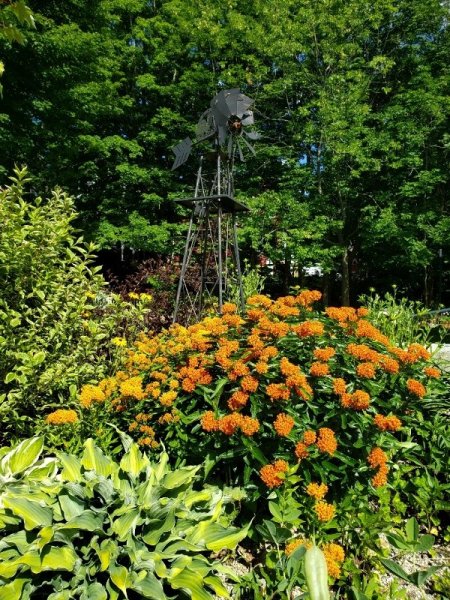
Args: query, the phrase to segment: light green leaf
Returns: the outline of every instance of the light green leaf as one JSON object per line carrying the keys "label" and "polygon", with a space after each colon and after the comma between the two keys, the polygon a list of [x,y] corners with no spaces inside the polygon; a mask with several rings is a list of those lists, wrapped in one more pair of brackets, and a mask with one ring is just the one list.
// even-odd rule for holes
{"label": "light green leaf", "polygon": [[123,457],[120,463],[121,469],[134,477],[138,476],[141,471],[145,468],[151,464],[147,456],[142,454],[139,449],[137,444],[132,444],[129,450]]}
{"label": "light green leaf", "polygon": [[88,470],[95,470],[98,474],[107,477],[113,472],[113,462],[105,456],[101,449],[96,446],[92,438],[88,438],[85,443],[85,447],[81,463],[84,468]]}
{"label": "light green leaf", "polygon": [[170,490],[175,489],[183,485],[192,481],[200,467],[201,466],[195,467],[186,467],[166,474],[161,483],[161,484],[165,489]]}
{"label": "light green leaf", "polygon": [[209,550],[216,552],[226,548],[229,549],[234,549],[241,540],[245,538],[248,532],[250,525],[248,525],[242,529],[231,527],[226,528],[217,523],[201,522],[196,528],[192,535],[187,537],[186,541],[189,541],[193,543],[198,543],[202,542]]}
{"label": "light green leaf", "polygon": [[176,589],[182,589],[194,600],[213,600],[214,596],[205,590],[203,586],[203,580],[202,576],[188,569],[184,569],[182,572],[169,580],[171,586]]}
{"label": "light green leaf", "polygon": [[412,542],[417,541],[417,540],[419,533],[419,529],[417,520],[413,517],[411,517],[407,522],[405,528],[408,542]]}
{"label": "light green leaf", "polygon": [[107,600],[108,598],[107,593],[104,587],[100,583],[96,582],[89,585],[83,592],[80,597],[80,600]]}
{"label": "light green leaf", "polygon": [[0,600],[20,600],[21,598],[23,588],[26,583],[31,580],[23,578],[16,578],[13,582],[5,584],[0,587]]}
{"label": "light green leaf", "polygon": [[131,533],[133,535],[139,517],[140,511],[138,508],[132,508],[130,507],[125,514],[119,517],[113,521],[112,526],[112,530],[117,534],[120,541],[125,541]]}
{"label": "light green leaf", "polygon": [[127,594],[127,590],[130,586],[130,581],[128,571],[125,567],[121,566],[110,566],[109,571],[110,577],[115,586],[122,591],[126,598],[128,598]]}
{"label": "light green leaf", "polygon": [[152,600],[165,600],[167,597],[164,592],[161,582],[157,579],[153,573],[144,570],[137,574],[133,573],[131,589],[141,594],[144,598],[148,598]]}
{"label": "light green leaf", "polygon": [[37,527],[50,526],[52,523],[52,511],[50,508],[42,506],[37,502],[21,498],[11,497],[3,497],[3,504],[5,508],[9,508],[13,513],[23,519],[25,528],[27,530],[31,530]]}
{"label": "light green leaf", "polygon": [[16,475],[23,472],[37,461],[43,448],[44,442],[43,437],[35,437],[24,440],[20,443],[16,447],[3,457],[2,464],[5,464],[12,474]]}
{"label": "light green leaf", "polygon": [[103,520],[100,515],[93,512],[89,510],[85,510],[85,511],[72,518],[72,519],[62,526],[61,529],[77,529],[83,531],[88,531],[92,532],[97,531],[101,531],[103,528]]}
{"label": "light green leaf", "polygon": [[69,547],[47,547],[41,552],[41,566],[40,570],[60,570],[73,571],[77,558],[75,551]]}

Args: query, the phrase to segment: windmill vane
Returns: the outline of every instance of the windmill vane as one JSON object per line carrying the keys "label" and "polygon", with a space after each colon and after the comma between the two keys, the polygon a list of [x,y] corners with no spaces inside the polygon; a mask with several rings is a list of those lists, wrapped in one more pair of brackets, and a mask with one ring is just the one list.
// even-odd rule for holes
{"label": "windmill vane", "polygon": [[225,148],[229,159],[233,160],[236,152],[239,156],[240,160],[244,161],[244,155],[242,150],[243,146],[255,155],[255,151],[248,140],[258,140],[260,135],[255,132],[246,131],[246,127],[253,125],[254,121],[253,113],[250,109],[254,101],[249,97],[241,93],[239,89],[221,90],[211,101],[210,106],[201,116],[196,127],[196,137],[194,142],[188,137],[178,144],[172,149],[175,155],[175,160],[172,166],[172,170],[176,169],[187,161],[194,144],[210,138],[217,148]]}

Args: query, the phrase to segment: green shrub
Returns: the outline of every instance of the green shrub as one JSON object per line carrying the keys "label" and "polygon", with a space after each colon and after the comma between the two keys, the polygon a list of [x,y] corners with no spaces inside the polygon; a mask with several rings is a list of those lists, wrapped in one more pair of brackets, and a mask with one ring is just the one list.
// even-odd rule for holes
{"label": "green shrub", "polygon": [[227,568],[208,558],[209,553],[233,548],[247,535],[247,528],[240,529],[230,526],[231,516],[227,516],[225,506],[231,502],[233,491],[226,494],[211,486],[195,491],[193,487],[199,467],[186,467],[173,471],[168,468],[168,456],[164,452],[156,463],[151,463],[129,439],[125,439],[126,451],[119,464],[108,457],[88,438],[82,457],[61,453],[40,459],[44,439],[36,437],[23,441],[17,448],[0,450],[0,600],[106,600],[147,598],[162,600],[175,597],[203,600],[229,596],[217,573],[227,573]]}
{"label": "green shrub", "polygon": [[36,418],[52,408],[73,402],[78,386],[91,380],[104,376],[122,350],[110,342],[113,336],[136,335],[142,316],[141,308],[105,292],[105,283],[94,263],[94,247],[84,243],[77,235],[72,223],[76,216],[71,198],[59,190],[54,191],[49,199],[33,198],[25,192],[28,181],[26,169],[17,170],[10,186],[0,190],[0,338],[0,416],[3,436],[26,435],[33,429]]}

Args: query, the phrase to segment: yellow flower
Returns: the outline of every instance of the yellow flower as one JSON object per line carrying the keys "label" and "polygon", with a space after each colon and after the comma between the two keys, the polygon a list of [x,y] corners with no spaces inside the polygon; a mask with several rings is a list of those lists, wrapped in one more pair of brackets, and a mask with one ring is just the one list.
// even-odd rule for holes
{"label": "yellow flower", "polygon": [[139,297],[142,302],[149,303],[153,301],[153,296],[149,294],[145,293],[141,293]]}
{"label": "yellow flower", "polygon": [[57,425],[74,424],[78,422],[78,416],[75,410],[69,409],[59,409],[47,415],[45,420],[47,424],[53,425]]}
{"label": "yellow flower", "polygon": [[113,339],[112,337],[111,343],[119,347],[125,347],[127,344],[127,342],[125,338],[121,337],[114,337]]}
{"label": "yellow flower", "polygon": [[82,389],[80,393],[79,398],[80,403],[83,408],[89,408],[95,402],[101,403],[104,402],[106,397],[105,394],[100,387],[90,384],[86,384]]}
{"label": "yellow flower", "polygon": [[128,295],[128,297],[132,300],[138,300],[139,298],[139,294],[134,292],[130,292]]}

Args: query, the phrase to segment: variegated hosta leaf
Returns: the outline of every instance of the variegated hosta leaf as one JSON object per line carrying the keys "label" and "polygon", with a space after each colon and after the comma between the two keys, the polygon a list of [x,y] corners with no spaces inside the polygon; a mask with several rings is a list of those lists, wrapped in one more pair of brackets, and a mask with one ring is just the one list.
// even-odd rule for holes
{"label": "variegated hosta leaf", "polygon": [[5,474],[10,474],[14,475],[21,474],[38,460],[43,448],[44,442],[43,438],[36,437],[24,440],[17,446],[4,455],[0,462],[0,473]]}

